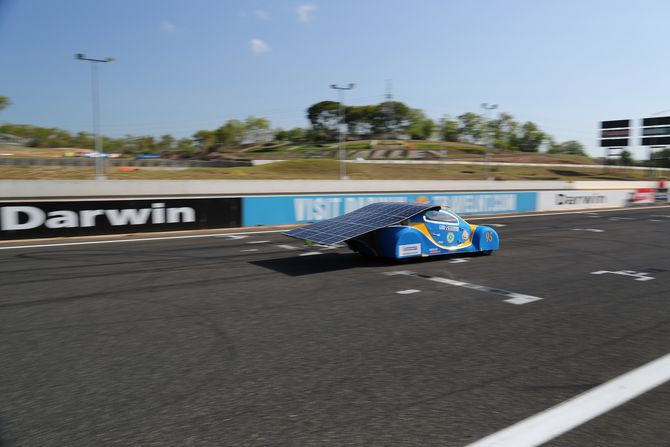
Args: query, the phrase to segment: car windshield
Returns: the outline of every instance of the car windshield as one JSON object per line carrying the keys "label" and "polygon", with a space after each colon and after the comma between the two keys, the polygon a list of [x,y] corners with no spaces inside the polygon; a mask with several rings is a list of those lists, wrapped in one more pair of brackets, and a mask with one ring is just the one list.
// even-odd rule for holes
{"label": "car windshield", "polygon": [[434,210],[426,213],[425,215],[425,219],[430,220],[457,224],[458,220],[455,215],[452,214],[443,210]]}

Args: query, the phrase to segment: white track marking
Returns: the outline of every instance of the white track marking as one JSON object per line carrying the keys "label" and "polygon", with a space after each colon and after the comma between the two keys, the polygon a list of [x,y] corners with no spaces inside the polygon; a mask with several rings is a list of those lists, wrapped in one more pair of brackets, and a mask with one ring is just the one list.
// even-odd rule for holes
{"label": "white track marking", "polygon": [[290,250],[294,250],[299,248],[291,245],[276,245],[276,247],[283,249]]}
{"label": "white track marking", "polygon": [[648,219],[649,222],[661,222],[664,220],[656,219]]}
{"label": "white track marking", "polygon": [[242,249],[244,250],[240,250],[240,252],[256,252],[260,250],[258,249]]}
{"label": "white track marking", "polygon": [[271,242],[266,240],[263,240],[259,241],[250,241],[246,243],[248,244],[260,244],[267,243]]}
{"label": "white track marking", "polygon": [[603,270],[591,272],[591,274],[598,275],[610,273],[608,274],[614,274],[624,276],[634,277],[638,281],[647,281],[655,279],[655,277],[651,277],[645,272],[637,272],[629,270],[613,271],[608,271]]}
{"label": "white track marking", "polygon": [[469,445],[469,447],[528,447],[540,445],[585,423],[590,420],[611,410],[670,380],[670,353],[660,358],[633,370],[562,403]]}
{"label": "white track marking", "polygon": [[236,240],[243,239],[249,237],[246,235],[218,235],[215,237],[224,237],[232,240]]}
{"label": "white track marking", "polygon": [[463,258],[459,258],[457,259],[453,259],[449,261],[448,262],[448,263],[455,264],[460,263],[464,263],[469,262],[469,259]]}
{"label": "white track marking", "polygon": [[504,300],[504,302],[517,305],[521,305],[543,299],[538,297],[511,292],[510,295],[512,298]]}
{"label": "white track marking", "polygon": [[[90,245],[119,243],[142,242],[172,240],[195,238],[222,237],[227,236],[227,237],[241,235],[245,236],[257,234],[280,233],[288,231],[288,228],[279,230],[266,230],[245,232],[229,233],[186,235],[136,238],[131,238],[75,242],[51,243],[28,245],[0,246],[0,250],[26,249],[33,248],[47,248],[65,246]],[[501,216],[477,217],[468,218],[467,221],[495,220],[500,219],[541,217],[557,215],[584,214],[584,210],[572,211],[547,213],[527,214],[521,214]],[[619,208],[598,210],[598,212],[621,212],[638,210],[670,208],[670,205],[663,205],[659,206],[653,206],[630,208]],[[12,243],[17,241],[4,241],[1,243]]]}
{"label": "white track marking", "polygon": [[171,236],[153,237],[120,239],[87,241],[41,244],[25,245],[0,247],[0,250],[22,249],[33,248],[43,248],[65,246],[92,245],[101,244],[126,243],[133,242],[145,242],[167,240],[192,239],[228,236],[245,234],[246,235],[272,233],[276,233],[285,231],[287,230],[267,230],[258,232],[240,233],[209,234],[187,235]]}
{"label": "white track marking", "polygon": [[318,255],[323,254],[320,252],[307,252],[299,254],[299,256],[307,256]]}
{"label": "white track marking", "polygon": [[398,294],[412,294],[421,292],[420,290],[414,289],[409,289],[405,290],[401,290],[396,292]]}
{"label": "white track marking", "polygon": [[522,294],[505,290],[451,279],[421,274],[409,271],[396,271],[394,272],[384,272],[384,274],[391,276],[400,275],[417,277],[431,281],[474,290],[500,295],[507,297],[504,302],[517,305],[521,305],[540,300],[543,298]]}
{"label": "white track marking", "polygon": [[503,227],[507,226],[506,224],[494,223],[492,224],[491,224],[488,226],[495,227]]}
{"label": "white track marking", "polygon": [[600,233],[606,231],[602,229],[597,229],[589,228],[585,229],[579,228],[573,228],[572,231],[582,231]]}
{"label": "white track marking", "polygon": [[409,271],[392,271],[390,272],[385,272],[382,274],[389,276],[396,276],[400,275],[403,276],[408,276],[413,274],[413,272]]}

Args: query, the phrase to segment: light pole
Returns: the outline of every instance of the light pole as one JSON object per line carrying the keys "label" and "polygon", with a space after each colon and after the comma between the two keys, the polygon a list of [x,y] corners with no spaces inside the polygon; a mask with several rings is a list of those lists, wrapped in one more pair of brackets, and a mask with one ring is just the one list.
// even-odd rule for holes
{"label": "light pole", "polygon": [[106,180],[104,161],[102,150],[102,141],[100,133],[100,108],[98,72],[97,67],[98,63],[110,63],[115,62],[113,58],[98,59],[88,58],[83,54],[79,53],[75,55],[76,59],[91,62],[92,111],[93,119],[93,125],[95,137],[95,150],[97,154],[95,163],[96,169],[96,180]]}
{"label": "light pole", "polygon": [[333,84],[329,87],[338,90],[340,109],[340,121],[339,144],[338,156],[339,160],[339,174],[340,180],[344,180],[348,179],[346,172],[345,159],[346,157],[344,148],[346,136],[345,110],[344,101],[344,92],[347,90],[352,90],[356,85],[350,82],[347,86],[340,86]]}
{"label": "light pole", "polygon": [[481,106],[484,110],[484,114],[486,138],[486,148],[485,157],[486,161],[485,170],[485,180],[490,180],[490,156],[491,134],[489,126],[489,120],[488,116],[490,111],[497,109],[498,105],[494,104],[482,103]]}

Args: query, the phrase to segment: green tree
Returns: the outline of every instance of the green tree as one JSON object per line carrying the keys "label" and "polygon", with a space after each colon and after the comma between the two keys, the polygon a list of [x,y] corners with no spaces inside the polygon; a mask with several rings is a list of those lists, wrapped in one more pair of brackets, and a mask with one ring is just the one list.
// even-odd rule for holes
{"label": "green tree", "polygon": [[340,120],[339,111],[340,103],[332,101],[323,101],[314,104],[307,109],[307,117],[311,124],[312,130],[312,137],[317,140],[326,141],[332,141],[336,140],[338,132],[338,127]]}
{"label": "green tree", "polygon": [[287,135],[288,141],[294,142],[295,143],[304,142],[306,138],[306,133],[305,129],[297,127],[287,131]]}
{"label": "green tree", "polygon": [[72,139],[71,145],[75,147],[80,148],[93,149],[95,142],[94,137],[92,134],[85,132],[78,132]]}
{"label": "green tree", "polygon": [[[103,151],[106,153],[122,153],[125,151],[124,140],[122,139],[113,138],[102,136]],[[95,146],[91,146],[92,149]]]}
{"label": "green tree", "polygon": [[620,155],[620,162],[619,160],[620,165],[625,166],[633,166],[634,164],[634,160],[633,160],[631,152],[627,150],[623,150]]}
{"label": "green tree", "polygon": [[138,152],[147,154],[155,152],[158,146],[156,141],[153,136],[141,136],[133,138]]}
{"label": "green tree", "polygon": [[482,143],[485,136],[484,119],[481,115],[472,112],[468,112],[457,116],[460,123],[459,134],[460,132],[461,137],[465,138],[473,143]]}
{"label": "green tree", "polygon": [[160,137],[158,144],[159,149],[162,150],[167,151],[171,151],[175,149],[176,147],[176,140],[172,135],[168,134],[165,134]]}
{"label": "green tree", "polygon": [[215,131],[216,139],[216,148],[213,150],[217,150],[220,148],[226,148],[239,147],[244,139],[247,129],[246,124],[238,120],[232,119],[234,120],[229,120]]}
{"label": "green tree", "polygon": [[196,131],[192,137],[194,141],[196,146],[200,151],[204,153],[213,151],[216,149],[217,137],[215,131],[205,130]]}
{"label": "green tree", "polygon": [[372,133],[383,138],[396,138],[400,134],[405,133],[412,122],[412,112],[410,108],[402,102],[396,101],[387,101],[376,105],[372,118]]}
{"label": "green tree", "polygon": [[0,96],[0,111],[1,111],[8,107],[12,104],[8,97],[4,96]]}
{"label": "green tree", "polygon": [[501,112],[496,119],[489,121],[488,128],[491,133],[494,147],[501,149],[518,149],[516,139],[518,128],[518,123],[513,118],[513,116],[505,112]]}
{"label": "green tree", "polygon": [[554,137],[546,136],[548,149],[547,152],[553,154],[567,154],[587,156],[586,155],[583,145],[579,142],[575,140],[570,140],[562,143],[558,143],[552,138]]}
{"label": "green tree", "polygon": [[440,120],[439,127],[440,138],[445,141],[455,142],[460,140],[460,129],[459,122],[455,120],[451,119],[451,117],[447,115]]}
{"label": "green tree", "polygon": [[410,124],[407,126],[406,131],[412,139],[425,140],[430,139],[435,131],[436,125],[434,121],[426,116],[426,115],[421,109],[410,109]]}
{"label": "green tree", "polygon": [[181,156],[186,157],[190,157],[196,153],[198,149],[193,140],[189,138],[182,138],[177,141],[177,150]]}
{"label": "green tree", "polygon": [[271,125],[271,121],[265,118],[250,116],[244,121],[244,131],[241,143],[256,143],[260,141],[267,141]]}
{"label": "green tree", "polygon": [[518,149],[524,152],[538,152],[541,145],[545,138],[545,135],[534,122],[527,122],[522,125],[520,134],[516,141]]}
{"label": "green tree", "polygon": [[670,149],[663,149],[652,154],[652,166],[659,167],[670,168]]}
{"label": "green tree", "polygon": [[345,119],[349,133],[355,135],[362,137],[370,137],[372,133],[373,123],[375,119],[376,107],[371,105],[364,105],[360,106],[346,106]]}
{"label": "green tree", "polygon": [[289,132],[286,130],[281,129],[277,129],[274,136],[275,140],[282,141],[290,141],[288,136]]}
{"label": "green tree", "polygon": [[270,120],[260,117],[248,116],[244,123],[245,129],[248,133],[249,132],[260,130],[266,130],[270,129],[271,125]]}

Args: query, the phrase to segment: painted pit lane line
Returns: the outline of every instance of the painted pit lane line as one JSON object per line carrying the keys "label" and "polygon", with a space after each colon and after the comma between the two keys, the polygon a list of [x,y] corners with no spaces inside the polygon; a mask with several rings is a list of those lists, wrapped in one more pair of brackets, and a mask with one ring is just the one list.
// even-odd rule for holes
{"label": "painted pit lane line", "polygon": [[389,276],[403,275],[401,276],[409,276],[421,278],[431,281],[469,289],[476,290],[481,292],[490,293],[507,297],[508,299],[503,300],[504,302],[517,305],[527,304],[544,298],[509,291],[502,289],[485,286],[451,279],[416,273],[417,272],[405,271],[391,271],[382,273]]}
{"label": "painted pit lane line", "polygon": [[284,244],[280,244],[275,246],[278,248],[280,248],[286,250],[295,250],[299,249],[299,247],[291,246],[293,245]]}
{"label": "painted pit lane line", "polygon": [[[59,243],[23,245],[0,247],[0,250],[22,249],[33,248],[41,248],[65,246],[91,245],[100,244],[139,242],[160,241],[169,240],[190,239],[214,237],[219,237],[240,236],[247,237],[247,235],[274,233],[282,232],[287,230],[266,230],[263,231],[240,233],[202,234],[194,235],[169,236],[159,237],[133,238],[129,239],[116,239],[97,241],[86,241]],[[230,238],[234,239],[238,238]]]}
{"label": "painted pit lane line", "polygon": [[471,444],[467,447],[528,447],[541,445],[597,417],[661,385],[670,380],[670,353],[662,357],[635,369],[558,405],[526,419]]}
{"label": "painted pit lane line", "polygon": [[[234,236],[246,237],[249,235],[275,233],[280,233],[286,231],[286,229],[279,230],[267,230],[246,232],[186,235],[134,238],[71,242],[20,245],[0,246],[0,250],[26,249],[33,248],[49,248],[63,246],[71,246],[122,243],[159,241],[216,237],[227,237],[231,239],[239,239]],[[588,213],[583,210],[574,211],[543,213],[525,214],[517,214],[501,216],[477,217],[469,217],[467,221],[474,221],[500,219],[522,218],[541,217],[559,215],[582,214]],[[670,204],[669,205],[655,206],[629,208],[621,208],[603,209],[597,211],[600,212],[613,212],[617,211],[622,212],[636,210],[640,210],[670,208]],[[1,241],[4,243],[10,243],[18,241]]]}

